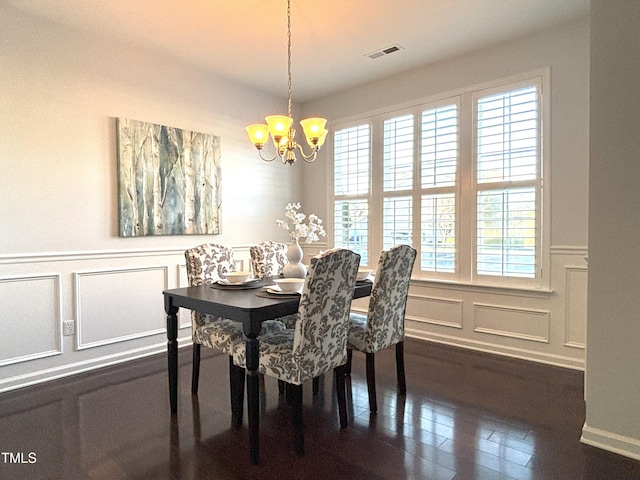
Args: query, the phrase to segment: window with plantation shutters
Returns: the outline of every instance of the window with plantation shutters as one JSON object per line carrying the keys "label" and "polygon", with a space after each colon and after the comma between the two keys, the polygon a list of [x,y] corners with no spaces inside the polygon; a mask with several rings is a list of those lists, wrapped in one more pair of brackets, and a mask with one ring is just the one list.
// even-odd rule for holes
{"label": "window with plantation shutters", "polygon": [[476,194],[477,216],[476,239],[476,275],[485,275],[532,278],[536,276],[538,233],[536,220],[538,212],[540,154],[539,113],[538,89],[535,85],[479,96],[477,100],[476,155]]}
{"label": "window with plantation shutters", "polygon": [[385,120],[383,124],[383,192],[384,190],[382,217],[383,227],[383,248],[388,249],[397,244],[412,244],[412,211],[413,199],[411,195],[413,187],[414,157],[414,116],[409,114]]}
{"label": "window with plantation shutters", "polygon": [[369,225],[368,218],[369,214],[368,209],[370,158],[370,125],[363,124],[336,131],[334,135],[334,197],[333,220],[333,236],[334,246],[348,248],[360,254],[362,263],[367,265],[369,244],[368,239]]}
{"label": "window with plantation shutters", "polygon": [[548,81],[548,69],[529,75],[520,75],[512,81],[496,82],[476,88],[471,87],[404,108],[397,107],[356,120],[335,131],[333,173],[334,177],[333,212],[334,244],[358,251],[370,266],[374,266],[380,251],[398,244],[410,244],[419,251],[413,274],[417,278],[492,285],[540,286],[549,279],[543,275],[543,266],[548,264],[548,249],[543,249],[543,225],[548,225],[548,219],[543,218],[543,87]]}
{"label": "window with plantation shutters", "polygon": [[420,270],[427,272],[456,273],[456,195],[458,180],[458,105],[454,103],[423,110],[421,117],[421,149],[420,160],[421,182],[421,203],[420,222],[421,226],[420,247]]}

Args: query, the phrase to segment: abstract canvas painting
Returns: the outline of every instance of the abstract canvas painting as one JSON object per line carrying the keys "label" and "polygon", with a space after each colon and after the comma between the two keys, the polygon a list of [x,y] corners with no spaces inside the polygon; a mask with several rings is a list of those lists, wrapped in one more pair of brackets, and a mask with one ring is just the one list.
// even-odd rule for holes
{"label": "abstract canvas painting", "polygon": [[221,234],[220,208],[221,204],[220,183],[221,179],[220,158],[220,140],[218,136],[124,118],[117,118],[119,206],[119,236],[210,234]]}

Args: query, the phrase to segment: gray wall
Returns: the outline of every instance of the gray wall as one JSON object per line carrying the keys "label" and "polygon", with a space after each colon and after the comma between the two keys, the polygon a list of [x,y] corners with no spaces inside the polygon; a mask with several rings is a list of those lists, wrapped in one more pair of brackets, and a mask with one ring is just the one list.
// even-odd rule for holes
{"label": "gray wall", "polygon": [[638,253],[638,239],[640,235],[640,114],[640,1],[591,1],[591,90],[590,153],[589,272],[588,337],[586,380],[587,419],[582,433],[584,442],[640,459],[640,257]]}

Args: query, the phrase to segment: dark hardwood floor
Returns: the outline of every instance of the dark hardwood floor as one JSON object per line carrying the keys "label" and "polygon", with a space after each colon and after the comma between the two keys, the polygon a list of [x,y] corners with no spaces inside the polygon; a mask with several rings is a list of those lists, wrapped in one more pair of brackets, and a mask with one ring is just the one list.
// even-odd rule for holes
{"label": "dark hardwood floor", "polygon": [[409,340],[405,346],[408,392],[405,399],[395,393],[394,349],[377,354],[378,415],[369,415],[363,355],[354,353],[352,378],[348,389],[350,425],[340,431],[332,376],[324,377],[319,395],[313,399],[311,385],[304,386],[306,454],[301,457],[294,454],[291,417],[274,381],[267,377],[262,400],[260,465],[249,464],[246,413],[243,428],[232,428],[228,385],[227,358],[210,352],[203,355],[199,397],[190,396],[190,348],[180,350],[179,408],[177,418],[170,418],[165,355],[160,355],[0,395],[0,476],[1,480],[72,479],[110,480],[129,479],[406,479],[607,479],[640,479],[640,463],[578,442],[584,420],[583,373]]}

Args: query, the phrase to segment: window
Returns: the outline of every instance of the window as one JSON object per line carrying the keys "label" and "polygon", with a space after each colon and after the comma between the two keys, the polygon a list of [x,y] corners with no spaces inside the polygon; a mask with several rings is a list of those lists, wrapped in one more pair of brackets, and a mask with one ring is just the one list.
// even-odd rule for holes
{"label": "window", "polygon": [[466,89],[462,93],[386,113],[378,113],[337,128],[334,133],[334,180],[333,211],[334,245],[353,249],[361,254],[363,263],[375,262],[380,251],[400,243],[412,244],[419,252],[413,275],[424,278],[479,283],[540,285],[543,280],[542,137],[542,87],[549,73],[538,73],[486,88]]}
{"label": "window", "polygon": [[364,124],[336,132],[334,138],[334,202],[333,215],[334,245],[351,249],[361,255],[361,263],[365,266],[368,262],[369,210],[368,205],[370,176],[370,125]]}

